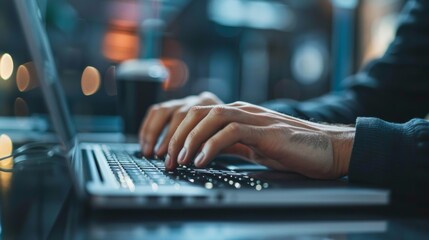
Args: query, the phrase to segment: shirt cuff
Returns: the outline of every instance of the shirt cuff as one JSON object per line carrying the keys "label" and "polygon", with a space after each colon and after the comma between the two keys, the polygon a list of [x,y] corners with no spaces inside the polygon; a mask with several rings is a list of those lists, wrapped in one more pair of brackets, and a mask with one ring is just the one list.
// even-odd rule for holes
{"label": "shirt cuff", "polygon": [[408,166],[412,158],[413,140],[412,135],[413,129],[411,123],[401,124],[390,123],[376,118],[358,118],[356,124],[356,133],[349,168],[349,180],[352,182],[382,186],[388,186],[393,187],[405,182],[402,177],[411,177]]}

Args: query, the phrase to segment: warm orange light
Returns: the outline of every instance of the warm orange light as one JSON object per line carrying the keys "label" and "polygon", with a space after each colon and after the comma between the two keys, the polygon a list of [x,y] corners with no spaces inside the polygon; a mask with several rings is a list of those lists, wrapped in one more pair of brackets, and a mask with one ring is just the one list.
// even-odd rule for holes
{"label": "warm orange light", "polygon": [[120,19],[113,19],[111,20],[110,21],[110,25],[117,27],[115,28],[126,29],[136,29],[138,24],[138,22],[134,20]]}
{"label": "warm orange light", "polygon": [[104,82],[105,90],[108,96],[115,96],[117,95],[116,78],[116,70],[115,66],[110,66],[106,71],[104,79]]}
{"label": "warm orange light", "polygon": [[19,66],[17,70],[16,79],[17,86],[19,90],[19,91],[23,92],[28,91],[38,86],[38,81],[33,62],[29,62]]}
{"label": "warm orange light", "polygon": [[87,96],[89,96],[94,94],[98,91],[101,81],[99,72],[96,68],[89,66],[87,67],[86,67],[82,74],[81,82],[81,86],[83,94]]}
{"label": "warm orange light", "polygon": [[[4,134],[0,135],[0,157],[5,157],[11,155],[13,150],[13,144],[11,139],[8,135]],[[13,164],[12,157],[4,160],[0,161],[0,167],[5,168],[10,168]]]}
{"label": "warm orange light", "polygon": [[[3,157],[11,155],[13,151],[13,145],[12,141],[8,135],[4,134],[3,133],[0,137],[0,157]],[[12,175],[12,173],[8,172],[0,172],[0,188],[2,189],[2,193],[4,194],[8,192],[10,186]],[[13,157],[0,161],[0,167],[6,169],[12,169],[13,167]]]}
{"label": "warm orange light", "polygon": [[13,72],[14,68],[14,63],[12,58],[11,55],[10,55],[6,53],[0,57],[0,78],[2,78],[4,80],[8,80],[11,76]]}
{"label": "warm orange light", "polygon": [[161,59],[162,64],[166,67],[169,73],[169,76],[163,84],[164,91],[165,90],[171,90],[179,88],[185,84],[187,82],[188,78],[188,68],[186,64],[182,61],[177,59]]}
{"label": "warm orange light", "polygon": [[119,62],[130,59],[137,58],[139,51],[139,39],[138,35],[136,31],[129,31],[117,29],[111,29],[105,34],[103,42],[103,46],[102,51],[104,56],[108,59],[112,61]]}
{"label": "warm orange light", "polygon": [[28,88],[30,81],[30,74],[28,70],[24,65],[20,65],[18,68],[17,73],[16,80],[19,91],[23,92]]}
{"label": "warm orange light", "polygon": [[21,117],[28,116],[29,114],[29,109],[27,104],[25,100],[19,97],[15,99],[14,110],[15,116],[19,116]]}

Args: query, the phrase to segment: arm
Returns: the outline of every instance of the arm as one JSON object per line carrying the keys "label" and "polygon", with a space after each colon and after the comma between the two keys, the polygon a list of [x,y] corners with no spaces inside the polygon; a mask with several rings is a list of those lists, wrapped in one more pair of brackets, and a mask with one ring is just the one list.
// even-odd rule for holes
{"label": "arm", "polygon": [[404,122],[416,117],[423,118],[429,111],[429,104],[422,104],[429,102],[429,83],[428,79],[429,71],[429,0],[414,0],[407,2],[399,19],[399,26],[394,40],[383,57],[370,63],[359,73],[345,80],[345,87],[344,91],[323,96],[319,98],[300,103],[286,100],[279,100],[263,104],[268,108],[303,119],[326,122],[344,123],[349,124],[355,122],[357,117],[364,116],[375,117],[394,122]]}
{"label": "arm", "polygon": [[339,126],[315,123],[292,117],[265,108],[242,102],[237,102],[230,104],[191,107],[189,111],[174,133],[168,146],[168,151],[165,162],[166,169],[173,170],[180,164],[184,165],[194,163],[196,167],[204,167],[220,153],[225,153],[237,155],[249,161],[263,165],[275,170],[296,172],[311,178],[326,179],[335,179],[348,174],[350,182],[355,183],[387,187],[398,193],[417,192],[429,185],[429,126],[429,122],[422,119],[415,119],[403,124],[390,123],[374,118],[357,118],[356,127]]}
{"label": "arm", "polygon": [[429,126],[429,122],[422,119],[414,119],[404,124],[389,123],[375,118],[359,118],[355,128],[351,127],[320,124],[291,117],[280,113],[247,103],[238,102],[232,104],[213,106],[203,106],[193,107],[179,126],[173,136],[169,146],[165,164],[167,169],[174,169],[179,164],[184,164],[194,163],[196,167],[205,167],[218,153],[226,153],[238,155],[249,161],[264,165],[275,170],[296,172],[312,178],[325,179],[334,179],[348,174],[351,182],[391,188],[396,192],[410,191],[416,193],[429,185]]}
{"label": "arm", "polygon": [[422,186],[429,184],[429,122],[422,119],[414,119],[404,124],[395,124],[372,118],[358,118],[356,126],[356,133],[349,168],[349,179],[352,182],[391,187],[402,192],[405,190],[416,192],[416,189],[423,189]]}

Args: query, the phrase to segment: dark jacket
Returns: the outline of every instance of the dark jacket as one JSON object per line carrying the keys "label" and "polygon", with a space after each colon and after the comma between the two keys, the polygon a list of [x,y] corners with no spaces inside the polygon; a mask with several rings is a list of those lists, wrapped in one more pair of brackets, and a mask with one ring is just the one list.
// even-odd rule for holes
{"label": "dark jacket", "polygon": [[[400,16],[396,36],[383,57],[370,63],[359,73],[345,80],[345,88],[342,92],[334,93],[301,103],[284,100],[279,100],[266,103],[265,106],[286,114],[309,120],[332,123],[356,124],[357,131],[349,171],[349,179],[353,182],[374,184],[398,188],[409,185],[416,186],[423,184],[429,185],[429,124],[426,120],[412,118],[424,118],[429,112],[429,0],[413,0],[407,2]],[[409,121],[404,124],[393,124],[384,121],[403,123]],[[357,118],[359,117],[373,117],[371,118]]]}

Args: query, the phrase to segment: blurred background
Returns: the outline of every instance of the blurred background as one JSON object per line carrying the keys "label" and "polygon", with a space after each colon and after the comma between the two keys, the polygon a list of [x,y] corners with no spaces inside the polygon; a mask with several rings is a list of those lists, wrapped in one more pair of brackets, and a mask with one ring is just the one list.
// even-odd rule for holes
{"label": "blurred background", "polygon": [[[257,104],[270,99],[283,98],[303,100],[319,96],[330,91],[339,91],[344,78],[360,69],[367,62],[382,55],[394,35],[398,12],[405,1],[399,0],[91,0],[39,0],[39,3],[63,86],[73,115],[108,118],[120,126],[117,103],[118,94],[115,73],[118,65],[129,59],[157,59],[169,72],[168,78],[163,84],[158,101],[211,91],[227,102],[242,100]],[[13,1],[0,1],[0,117],[27,117],[44,118],[46,111],[35,72]]]}

